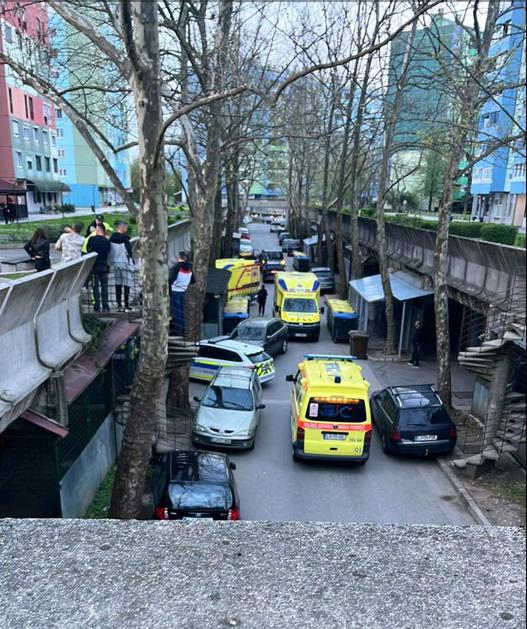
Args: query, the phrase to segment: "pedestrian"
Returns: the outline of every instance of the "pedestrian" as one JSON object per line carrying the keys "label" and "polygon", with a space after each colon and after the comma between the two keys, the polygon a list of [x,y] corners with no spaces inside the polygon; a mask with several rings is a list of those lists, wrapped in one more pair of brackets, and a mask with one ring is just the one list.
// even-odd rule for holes
{"label": "pedestrian", "polygon": [[[116,231],[110,236],[111,252],[110,262],[114,273],[117,308],[118,312],[125,312],[130,311],[130,289],[133,285],[135,266],[134,266],[132,250],[130,239],[127,233],[128,229],[128,224],[121,220],[116,223]],[[124,293],[124,307],[123,304],[123,291]]]}
{"label": "pedestrian", "polygon": [[191,264],[188,259],[188,254],[181,250],[178,255],[178,260],[174,268],[170,274],[170,278],[172,321],[171,329],[176,336],[184,336],[186,331],[185,312],[185,295],[189,285],[195,283],[195,280]]}
{"label": "pedestrian", "polygon": [[413,351],[411,360],[408,364],[414,367],[419,367],[420,354],[423,334],[422,326],[420,320],[416,320],[414,325],[414,329],[412,337],[412,341]]}
{"label": "pedestrian", "polygon": [[84,225],[80,222],[76,222],[73,227],[65,226],[64,231],[55,244],[54,249],[62,252],[61,259],[62,262],[68,262],[81,257],[83,244],[85,239],[81,234]]}
{"label": "pedestrian", "polygon": [[35,231],[32,237],[24,246],[25,251],[27,252],[31,259],[35,261],[35,270],[38,272],[46,270],[50,268],[50,243],[46,232],[43,227],[39,227]]}
{"label": "pedestrian", "polygon": [[14,203],[9,203],[8,206],[8,219],[11,224],[15,223],[14,222],[17,217],[16,212],[16,207]]}
{"label": "pedestrian", "polygon": [[95,218],[89,225],[86,233],[86,237],[89,237],[92,232],[91,228],[93,227],[96,228],[98,224],[102,224],[105,229],[107,235],[111,234],[114,231],[108,223],[104,221],[104,214],[98,214]]}
{"label": "pedestrian", "polygon": [[258,312],[259,315],[264,315],[265,311],[266,300],[268,295],[268,293],[265,287],[262,283],[262,287],[260,289],[257,294]]}
{"label": "pedestrian", "polygon": [[4,221],[7,226],[9,223],[9,209],[7,205],[8,204],[3,203],[1,206],[1,210]]}
{"label": "pedestrian", "polygon": [[95,235],[89,238],[87,248],[88,253],[94,252],[98,254],[92,269],[93,292],[94,302],[94,311],[98,312],[102,303],[102,308],[103,312],[110,312],[108,297],[108,274],[109,270],[108,266],[110,254],[111,246],[106,234],[106,230],[102,224],[98,224],[96,228]]}

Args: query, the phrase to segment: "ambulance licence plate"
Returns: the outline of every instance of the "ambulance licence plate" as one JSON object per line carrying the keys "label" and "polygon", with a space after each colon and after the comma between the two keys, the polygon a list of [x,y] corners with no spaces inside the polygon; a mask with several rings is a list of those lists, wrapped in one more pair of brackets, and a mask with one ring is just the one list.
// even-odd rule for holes
{"label": "ambulance licence plate", "polygon": [[326,440],[345,440],[346,436],[345,434],[339,433],[324,433],[322,437]]}
{"label": "ambulance licence plate", "polygon": [[303,338],[307,337],[307,333],[296,333],[296,336],[299,337]]}

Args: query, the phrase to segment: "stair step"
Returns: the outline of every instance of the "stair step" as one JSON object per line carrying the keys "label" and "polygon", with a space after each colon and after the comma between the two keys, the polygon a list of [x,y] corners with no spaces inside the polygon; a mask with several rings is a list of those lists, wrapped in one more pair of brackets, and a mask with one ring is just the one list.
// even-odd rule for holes
{"label": "stair step", "polygon": [[496,448],[492,446],[489,446],[483,450],[482,455],[483,458],[489,460],[498,460],[500,455]]}
{"label": "stair step", "polygon": [[483,341],[482,345],[483,347],[492,348],[500,348],[503,346],[504,342],[502,338],[498,338],[498,339]]}
{"label": "stair step", "polygon": [[518,446],[502,440],[496,438],[492,440],[493,445],[498,451],[505,452],[514,452],[518,450]]}
{"label": "stair step", "polygon": [[493,347],[487,347],[483,345],[481,346],[475,346],[467,347],[465,351],[467,352],[484,353],[492,353],[496,351],[496,348],[492,346]]}
{"label": "stair step", "polygon": [[471,361],[493,364],[497,362],[496,360],[490,357],[486,354],[481,355],[476,353],[461,353],[458,355],[458,359],[460,362]]}
{"label": "stair step", "polygon": [[526,440],[525,434],[519,433],[511,433],[507,434],[506,432],[497,432],[495,438],[505,442],[514,443],[520,443]]}
{"label": "stair step", "polygon": [[504,397],[505,400],[514,400],[525,401],[525,394],[514,392],[510,392],[512,393],[507,393]]}

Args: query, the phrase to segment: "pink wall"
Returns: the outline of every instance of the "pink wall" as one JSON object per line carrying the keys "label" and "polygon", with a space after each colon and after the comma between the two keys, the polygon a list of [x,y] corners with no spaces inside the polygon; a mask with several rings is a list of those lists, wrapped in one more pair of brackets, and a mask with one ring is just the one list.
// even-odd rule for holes
{"label": "pink wall", "polygon": [[4,19],[20,30],[29,37],[36,39],[40,36],[44,42],[48,42],[48,21],[46,9],[44,4],[39,2],[36,3],[32,0],[5,0],[0,7],[0,13]]}
{"label": "pink wall", "polygon": [[[11,140],[10,121],[7,96],[7,88],[5,74],[5,66],[0,63],[0,180],[6,180],[14,178],[14,170],[13,157],[11,147]],[[0,35],[0,51],[3,51],[2,37]]]}
{"label": "pink wall", "polygon": [[8,86],[12,93],[13,107],[13,116],[20,119],[29,121],[30,123],[41,126],[47,126],[55,130],[55,113],[54,106],[50,101],[46,101],[50,106],[50,114],[47,125],[44,124],[43,99],[39,96],[33,96],[29,95],[33,100],[33,105],[34,119],[26,117],[25,106],[25,101],[24,97],[27,93],[23,90],[13,86]]}

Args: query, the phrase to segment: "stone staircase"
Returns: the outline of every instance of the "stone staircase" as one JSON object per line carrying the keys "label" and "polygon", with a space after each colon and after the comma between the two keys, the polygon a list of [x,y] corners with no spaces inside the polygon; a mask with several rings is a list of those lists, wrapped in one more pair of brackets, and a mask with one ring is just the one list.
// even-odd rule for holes
{"label": "stone staircase", "polygon": [[472,322],[466,321],[466,338],[474,339],[475,334],[480,342],[471,344],[458,354],[458,363],[488,383],[490,388],[500,370],[505,374],[504,385],[505,394],[498,410],[489,406],[483,421],[472,418],[482,428],[472,437],[472,443],[465,442],[466,449],[477,453],[452,461],[457,467],[464,468],[468,464],[480,466],[488,462],[497,462],[504,453],[516,454],[526,445],[526,399],[523,386],[519,383],[524,382],[526,373],[525,360],[526,320],[525,273],[517,276],[514,288],[500,306],[495,306],[490,308],[483,324],[477,322],[482,328],[468,331]]}

